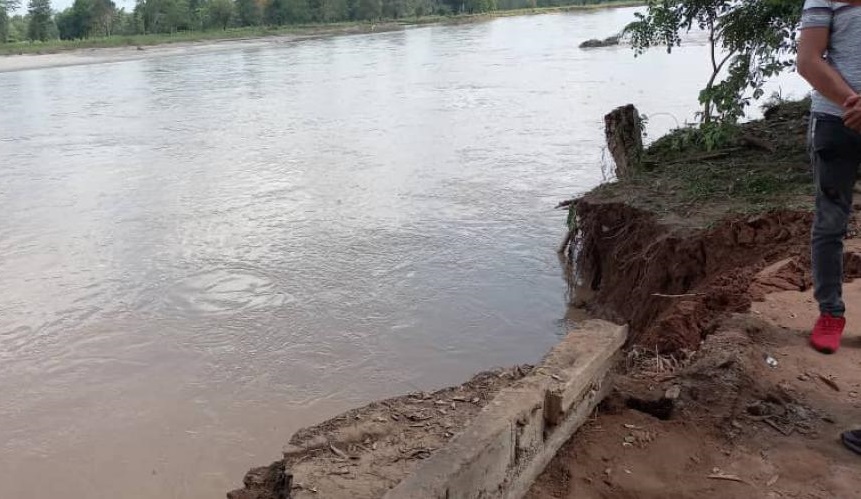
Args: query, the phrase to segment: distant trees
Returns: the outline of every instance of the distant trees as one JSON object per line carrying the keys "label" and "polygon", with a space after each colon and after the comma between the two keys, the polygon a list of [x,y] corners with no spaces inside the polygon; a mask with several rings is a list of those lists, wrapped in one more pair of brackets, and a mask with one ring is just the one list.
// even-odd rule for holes
{"label": "distant trees", "polygon": [[300,24],[309,22],[311,18],[311,12],[308,0],[271,0],[266,11],[266,19],[267,23],[276,25],[295,24]]}
{"label": "distant trees", "polygon": [[0,43],[4,43],[9,39],[10,31],[10,16],[20,7],[19,0],[0,0]]}
{"label": "distant trees", "polygon": [[28,39],[36,41],[45,41],[49,39],[52,31],[53,24],[50,0],[30,0],[28,7],[29,20],[28,29]]}
{"label": "distant trees", "polygon": [[381,0],[357,0],[356,9],[354,16],[356,20],[378,20],[382,15],[382,4]]}
{"label": "distant trees", "polygon": [[242,26],[257,26],[261,24],[263,19],[263,12],[266,5],[260,0],[236,0],[236,12],[238,23]]}
{"label": "distant trees", "polygon": [[232,0],[211,0],[206,8],[207,14],[207,22],[208,26],[221,28],[222,30],[226,30],[230,24],[234,14],[234,4]]}
{"label": "distant trees", "polygon": [[89,38],[217,29],[224,30],[234,27],[290,25],[294,24],[392,20],[431,15],[451,15],[488,12],[492,10],[530,8],[546,6],[599,3],[606,0],[137,0],[132,13],[116,7],[115,0],[74,0],[72,6],[60,12],[52,12],[50,0],[28,0],[28,13],[24,16],[15,14],[22,0],[0,0],[0,43],[17,42],[26,40],[43,41],[50,39],[85,39]]}
{"label": "distant trees", "polygon": [[60,39],[79,39],[94,36],[110,36],[115,33],[115,26],[123,24],[122,13],[117,11],[115,4],[110,0],[75,0],[73,6],[57,14],[55,19]]}

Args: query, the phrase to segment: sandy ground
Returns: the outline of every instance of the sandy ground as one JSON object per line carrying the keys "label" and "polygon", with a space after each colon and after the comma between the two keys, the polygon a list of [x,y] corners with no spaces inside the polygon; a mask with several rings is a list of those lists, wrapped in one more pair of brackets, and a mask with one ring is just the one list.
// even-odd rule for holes
{"label": "sandy ground", "polygon": [[[497,393],[529,373],[533,366],[524,365],[479,374],[464,384],[430,393],[421,392],[372,403],[296,433],[285,448],[283,463],[292,475],[291,498],[369,499],[379,497],[416,469],[421,462],[446,445],[455,434],[460,433]],[[251,471],[244,481],[248,489],[240,489],[228,494],[228,499],[269,498],[270,483],[278,480],[268,466]]]}
{"label": "sandy ground", "polygon": [[47,54],[29,54],[0,56],[0,73],[45,68],[130,61],[148,58],[179,56],[210,53],[245,48],[269,47],[334,36],[387,32],[405,29],[404,25],[394,22],[369,25],[361,24],[352,25],[311,28],[299,33],[216,40],[207,40],[188,42],[167,43],[158,45],[114,47],[79,49]]}
{"label": "sandy ground", "polygon": [[[768,294],[763,302],[754,303],[750,314],[738,316],[707,339],[688,367],[671,374],[641,372],[627,376],[620,386],[615,408],[611,405],[567,444],[530,491],[529,499],[553,498],[861,498],[861,457],[844,449],[838,440],[841,431],[861,425],[861,280],[850,283],[845,288],[849,324],[841,351],[829,357],[813,351],[807,344],[807,332],[818,314],[810,292],[787,291]],[[623,400],[633,394],[645,398],[675,383],[683,391],[672,418],[663,420],[630,408]],[[766,365],[767,355],[777,360],[776,368]]]}
{"label": "sandy ground", "polygon": [[210,53],[234,49],[238,47],[246,48],[261,47],[294,42],[308,37],[293,35],[284,35],[265,38],[241,39],[217,41],[192,42],[140,47],[131,46],[123,47],[81,49],[51,54],[31,54],[0,56],[0,72],[8,72],[55,67],[120,62],[156,57],[164,57]]}

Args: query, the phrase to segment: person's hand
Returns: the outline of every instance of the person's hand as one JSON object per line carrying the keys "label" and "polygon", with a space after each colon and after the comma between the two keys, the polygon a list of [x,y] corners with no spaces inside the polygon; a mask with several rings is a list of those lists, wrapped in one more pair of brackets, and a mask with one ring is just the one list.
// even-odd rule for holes
{"label": "person's hand", "polygon": [[848,97],[844,103],[844,107],[846,110],[844,113],[843,119],[845,126],[857,132],[861,133],[861,97],[858,94]]}

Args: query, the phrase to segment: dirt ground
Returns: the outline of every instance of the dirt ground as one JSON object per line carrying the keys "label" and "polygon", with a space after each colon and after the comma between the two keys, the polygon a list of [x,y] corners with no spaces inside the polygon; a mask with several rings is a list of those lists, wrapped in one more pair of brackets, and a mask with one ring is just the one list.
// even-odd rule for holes
{"label": "dirt ground", "polygon": [[[478,374],[466,383],[431,393],[421,392],[372,403],[296,433],[284,450],[284,459],[269,466],[251,470],[245,479],[246,488],[229,493],[228,499],[261,499],[280,498],[279,491],[285,489],[290,491],[292,499],[315,498],[340,499],[371,499],[381,497],[464,428],[498,392],[531,372],[533,366],[523,365]],[[285,483],[284,468],[291,474],[292,483]]]}
{"label": "dirt ground", "polygon": [[[573,269],[571,303],[584,305],[591,316],[631,325],[626,358],[615,381],[615,390],[592,419],[566,444],[529,491],[528,498],[736,498],[861,499],[861,458],[844,449],[838,439],[841,431],[861,426],[861,280],[847,282],[844,294],[849,325],[841,351],[828,357],[811,350],[806,335],[818,314],[810,290],[809,232],[812,220],[809,176],[804,143],[806,105],[796,103],[769,110],[766,120],[741,126],[739,141],[729,149],[706,153],[674,145],[686,132],[668,137],[657,150],[661,166],[627,181],[606,184],[571,203],[574,239],[562,267]],[[464,385],[431,394],[416,394],[376,403],[295,435],[281,462],[252,471],[246,478],[246,489],[228,496],[232,499],[269,499],[277,496],[251,493],[287,479],[284,467],[293,472],[293,497],[377,498],[467,425],[493,395],[529,370],[528,366],[479,376]],[[853,220],[844,260],[846,278],[861,278],[861,222]],[[780,145],[778,155],[760,144]]]}
{"label": "dirt ground", "polygon": [[[530,491],[528,498],[722,498],[861,498],[861,457],[844,449],[838,439],[841,431],[861,426],[861,281],[850,282],[845,288],[848,326],[841,351],[829,357],[813,351],[807,344],[807,332],[818,315],[810,291],[780,291],[765,295],[763,301],[753,303],[750,313],[726,318],[689,359],[645,355],[635,360],[601,413],[568,442]],[[681,388],[670,418],[663,420],[642,411],[653,409],[635,401],[660,400],[673,385]],[[777,362],[773,368],[768,362],[769,357]]]}

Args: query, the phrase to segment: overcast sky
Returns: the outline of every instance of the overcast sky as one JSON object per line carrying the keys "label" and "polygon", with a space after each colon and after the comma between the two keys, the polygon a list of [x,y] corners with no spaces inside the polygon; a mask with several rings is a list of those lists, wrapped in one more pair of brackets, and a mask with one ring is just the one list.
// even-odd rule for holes
{"label": "overcast sky", "polygon": [[[52,8],[56,11],[61,11],[69,7],[73,4],[74,0],[51,0]],[[118,8],[124,8],[128,13],[135,7],[135,0],[114,0],[114,2]],[[28,0],[22,0],[22,5],[18,12],[21,14],[26,14],[27,8]]]}

